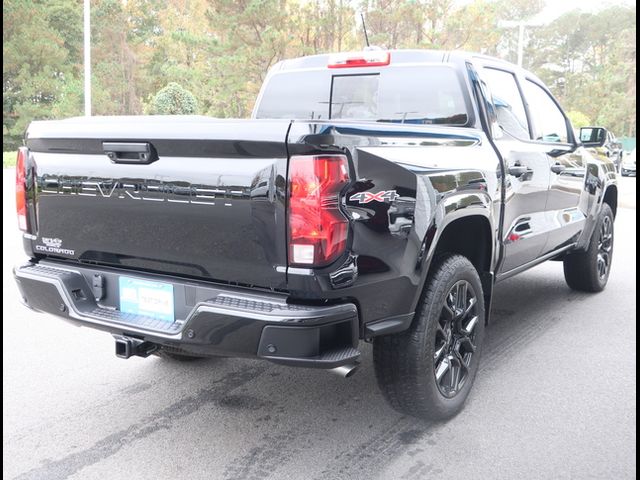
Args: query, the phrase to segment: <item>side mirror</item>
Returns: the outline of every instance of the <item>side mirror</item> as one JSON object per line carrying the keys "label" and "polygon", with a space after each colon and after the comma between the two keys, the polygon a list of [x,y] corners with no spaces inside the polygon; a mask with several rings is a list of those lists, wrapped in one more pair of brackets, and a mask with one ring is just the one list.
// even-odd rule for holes
{"label": "side mirror", "polygon": [[580,140],[582,144],[586,147],[602,147],[606,143],[607,135],[607,131],[605,128],[597,127],[581,127],[580,130]]}

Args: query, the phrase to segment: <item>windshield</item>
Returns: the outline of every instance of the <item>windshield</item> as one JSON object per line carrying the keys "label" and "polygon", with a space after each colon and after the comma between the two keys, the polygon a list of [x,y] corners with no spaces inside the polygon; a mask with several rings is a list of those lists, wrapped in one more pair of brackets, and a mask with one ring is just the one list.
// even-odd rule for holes
{"label": "windshield", "polygon": [[469,119],[462,88],[454,69],[444,65],[432,66],[416,66],[382,69],[373,73],[353,74],[323,70],[283,72],[273,75],[266,86],[256,113],[256,118],[317,119],[347,119],[418,124],[466,125]]}

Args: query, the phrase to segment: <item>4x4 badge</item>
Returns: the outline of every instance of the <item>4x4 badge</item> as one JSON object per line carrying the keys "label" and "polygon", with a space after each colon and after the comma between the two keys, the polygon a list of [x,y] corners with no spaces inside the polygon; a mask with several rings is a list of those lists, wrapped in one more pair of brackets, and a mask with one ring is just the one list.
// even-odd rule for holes
{"label": "4x4 badge", "polygon": [[399,196],[395,190],[389,190],[387,191],[381,191],[376,193],[368,192],[361,192],[353,195],[349,197],[349,201],[356,201],[361,204],[365,204],[369,203],[373,201],[384,202],[388,201],[391,202],[395,200]]}

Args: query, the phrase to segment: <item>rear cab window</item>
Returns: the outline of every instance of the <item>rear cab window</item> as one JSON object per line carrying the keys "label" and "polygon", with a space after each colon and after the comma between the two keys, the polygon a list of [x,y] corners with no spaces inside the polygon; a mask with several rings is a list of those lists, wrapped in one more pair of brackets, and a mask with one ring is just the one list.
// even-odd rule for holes
{"label": "rear cab window", "polygon": [[399,65],[380,69],[360,68],[355,72],[333,71],[322,69],[279,72],[269,77],[256,112],[256,118],[317,119],[342,119],[397,123],[450,125],[455,126],[467,126],[471,119],[464,87],[454,67],[442,64],[418,65]]}

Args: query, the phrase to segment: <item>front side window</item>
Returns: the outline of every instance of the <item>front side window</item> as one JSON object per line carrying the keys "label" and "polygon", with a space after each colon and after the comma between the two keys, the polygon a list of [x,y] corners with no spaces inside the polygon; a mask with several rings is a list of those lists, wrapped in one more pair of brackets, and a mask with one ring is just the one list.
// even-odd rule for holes
{"label": "front side window", "polygon": [[517,138],[524,139],[530,139],[528,124],[523,101],[513,73],[491,68],[483,68],[483,78],[488,85],[492,94],[498,122],[503,129],[511,135]]}
{"label": "front side window", "polygon": [[524,92],[527,99],[530,112],[533,120],[535,131],[535,139],[539,141],[547,142],[568,143],[568,133],[566,120],[562,112],[553,100],[545,90],[534,82],[527,80],[524,84]]}

